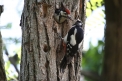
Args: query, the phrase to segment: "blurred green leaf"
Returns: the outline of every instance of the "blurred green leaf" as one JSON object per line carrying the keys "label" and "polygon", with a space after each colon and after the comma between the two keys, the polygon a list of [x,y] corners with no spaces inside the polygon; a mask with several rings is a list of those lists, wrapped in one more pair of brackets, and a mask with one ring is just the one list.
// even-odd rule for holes
{"label": "blurred green leaf", "polygon": [[12,23],[8,23],[8,24],[4,26],[0,26],[0,29],[10,29],[12,27]]}
{"label": "blurred green leaf", "polygon": [[[89,44],[89,48],[84,54],[82,60],[82,66],[83,70],[86,70],[95,72],[99,74],[100,75],[101,75],[102,69],[103,55],[104,51],[103,53],[103,48],[104,42],[100,40],[99,42],[98,40],[98,45],[97,46],[93,46],[90,42]],[[86,80],[91,81],[93,80],[88,80],[88,79]]]}
{"label": "blurred green leaf", "polygon": [[5,41],[10,43],[11,42],[17,44],[21,42],[21,38],[14,38],[10,37],[8,38],[3,38],[4,41],[5,39]]}
{"label": "blurred green leaf", "polygon": [[104,5],[104,1],[102,0],[89,0],[87,3],[86,11],[86,15],[87,17],[90,16],[90,15],[92,12],[93,11],[99,7],[103,6]]}
{"label": "blurred green leaf", "polygon": [[12,27],[12,23],[8,23],[6,26],[6,28],[11,28]]}
{"label": "blurred green leaf", "polygon": [[10,61],[7,61],[5,64],[5,70],[9,70],[8,69],[10,66]]}

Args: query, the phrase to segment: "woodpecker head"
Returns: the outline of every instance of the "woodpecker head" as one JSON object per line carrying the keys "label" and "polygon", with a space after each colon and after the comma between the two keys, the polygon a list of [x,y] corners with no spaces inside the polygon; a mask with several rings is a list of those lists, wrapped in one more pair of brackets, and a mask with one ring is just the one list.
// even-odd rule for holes
{"label": "woodpecker head", "polygon": [[60,8],[56,8],[55,11],[54,16],[53,16],[56,22],[58,23],[62,23],[67,19],[68,19],[72,20],[73,19],[69,16],[70,12],[67,8],[64,7],[63,3],[61,3],[61,7]]}
{"label": "woodpecker head", "polygon": [[81,20],[79,19],[77,19],[74,25],[79,26],[81,27],[83,24]]}

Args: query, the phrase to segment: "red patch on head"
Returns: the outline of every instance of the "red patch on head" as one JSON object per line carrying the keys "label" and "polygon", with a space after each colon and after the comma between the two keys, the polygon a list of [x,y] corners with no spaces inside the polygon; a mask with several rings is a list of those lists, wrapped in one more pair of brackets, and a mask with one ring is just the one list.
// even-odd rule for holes
{"label": "red patch on head", "polygon": [[70,14],[70,11],[69,10],[65,8],[66,13],[69,14]]}

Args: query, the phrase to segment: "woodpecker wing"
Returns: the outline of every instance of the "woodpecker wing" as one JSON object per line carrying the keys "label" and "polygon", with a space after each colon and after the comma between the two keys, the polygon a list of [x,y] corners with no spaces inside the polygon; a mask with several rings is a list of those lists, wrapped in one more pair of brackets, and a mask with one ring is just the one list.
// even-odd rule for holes
{"label": "woodpecker wing", "polygon": [[82,28],[80,27],[78,27],[77,30],[78,30],[76,36],[76,41],[78,45],[78,50],[81,46],[81,43],[84,37],[84,32]]}
{"label": "woodpecker wing", "polygon": [[[80,27],[75,26],[71,28],[68,33],[67,40],[67,48],[66,46],[67,50],[66,54],[67,53],[68,54],[68,52],[72,51],[70,52],[72,53],[69,53],[71,56],[75,56],[74,55],[77,51],[79,47],[80,42],[81,43],[83,39],[83,34],[84,36],[82,28]],[[70,50],[71,51],[69,51],[69,50]]]}

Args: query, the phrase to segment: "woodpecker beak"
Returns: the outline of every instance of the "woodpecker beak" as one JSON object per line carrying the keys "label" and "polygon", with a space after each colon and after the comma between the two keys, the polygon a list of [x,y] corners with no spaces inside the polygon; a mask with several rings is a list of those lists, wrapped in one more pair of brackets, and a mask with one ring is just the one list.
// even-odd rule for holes
{"label": "woodpecker beak", "polygon": [[73,21],[72,17],[68,15],[67,18]]}

